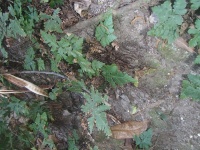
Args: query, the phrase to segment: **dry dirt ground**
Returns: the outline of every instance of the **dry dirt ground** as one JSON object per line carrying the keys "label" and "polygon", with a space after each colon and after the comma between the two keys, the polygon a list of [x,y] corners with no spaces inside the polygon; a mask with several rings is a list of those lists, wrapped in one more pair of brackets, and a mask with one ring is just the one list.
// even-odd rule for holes
{"label": "dry dirt ground", "polygon": [[[149,127],[153,129],[152,150],[200,150],[200,103],[189,100],[183,100],[179,99],[181,86],[181,82],[186,74],[191,73],[200,73],[200,68],[193,65],[194,56],[190,53],[183,49],[178,48],[174,46],[158,46],[159,39],[147,36],[147,31],[153,26],[149,23],[150,7],[156,4],[159,0],[144,0],[142,4],[138,5],[138,1],[134,2],[130,0],[123,0],[119,1],[109,0],[94,0],[88,10],[94,17],[84,21],[79,20],[77,24],[70,27],[66,26],[64,31],[83,37],[92,41],[94,37],[94,28],[102,18],[101,13],[105,11],[108,7],[114,7],[113,16],[115,33],[117,37],[116,42],[120,49],[109,48],[103,49],[104,53],[109,53],[105,58],[103,54],[98,58],[111,63],[116,63],[122,71],[127,71],[130,75],[138,77],[139,83],[138,87],[129,84],[123,87],[108,90],[109,100],[109,104],[111,104],[111,111],[107,113],[113,116],[119,121],[122,122],[133,120],[142,120],[147,119],[151,122]],[[52,124],[52,130],[60,140],[67,141],[66,133],[74,128],[81,132],[80,121],[81,123],[81,114],[76,114],[76,110],[80,109],[80,105],[83,101],[81,96],[73,93],[63,93],[60,97],[61,107],[70,112],[62,122],[56,125]],[[99,132],[95,132],[91,137],[88,135],[81,137],[80,145],[80,149],[84,149],[89,141],[95,139],[94,143],[98,146],[100,150],[119,150],[126,149],[123,140],[108,139]],[[65,141],[60,145],[60,149],[66,147]],[[137,107],[137,112],[133,114],[132,109]]]}

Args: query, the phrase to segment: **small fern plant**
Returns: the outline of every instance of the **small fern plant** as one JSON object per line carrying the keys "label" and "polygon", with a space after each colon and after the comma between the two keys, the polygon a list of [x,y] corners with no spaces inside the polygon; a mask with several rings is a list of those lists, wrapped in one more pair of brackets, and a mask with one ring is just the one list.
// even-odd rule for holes
{"label": "small fern plant", "polygon": [[179,30],[178,30],[183,21],[182,15],[183,16],[187,11],[187,9],[185,9],[187,4],[185,0],[176,0],[174,3],[173,7],[172,8],[172,4],[170,1],[166,1],[161,5],[153,7],[152,10],[156,17],[158,17],[158,21],[154,26],[148,33],[148,35],[156,36],[166,40],[169,42],[167,43],[172,43],[179,35]]}
{"label": "small fern plant", "polygon": [[[22,4],[20,0],[15,0],[13,6],[11,4],[8,8],[9,11],[5,13],[0,12],[0,42],[1,42],[0,46],[0,50],[3,55],[3,57],[7,58],[9,56],[2,45],[2,41],[4,37],[8,38],[10,37],[14,38],[18,38],[19,36],[24,37],[28,36],[32,36],[32,34],[34,30],[35,23],[39,21],[38,13],[34,7],[29,6],[25,8],[22,8]],[[27,15],[24,15],[25,14]]]}
{"label": "small fern plant", "polygon": [[200,1],[198,0],[190,0],[191,4],[192,4],[191,7],[192,10],[197,10],[200,6]]}
{"label": "small fern plant", "polygon": [[142,149],[148,150],[152,144],[151,142],[152,138],[152,133],[153,135],[152,129],[147,129],[149,130],[145,131],[141,134],[139,136],[135,135],[134,138],[135,141],[137,146]]}
{"label": "small fern plant", "polygon": [[193,47],[198,46],[200,46],[200,19],[197,19],[195,23],[195,28],[187,30],[189,31],[187,32],[193,36],[193,37],[189,42],[189,46]]}
{"label": "small fern plant", "polygon": [[108,96],[104,95],[104,96],[96,90],[95,90],[93,86],[92,85],[90,93],[84,92],[82,93],[86,101],[85,105],[82,105],[82,111],[87,114],[88,114],[89,118],[88,119],[88,124],[90,133],[92,133],[95,123],[98,130],[102,130],[107,136],[110,136],[111,134],[110,127],[109,129],[108,123],[106,117],[106,113],[104,112],[110,109],[110,107],[107,103],[108,99]]}
{"label": "small fern plant", "polygon": [[200,75],[196,75],[190,74],[187,76],[189,78],[182,81],[182,87],[181,91],[180,98],[184,99],[187,98],[191,98],[193,100],[199,101],[200,99]]}
{"label": "small fern plant", "polygon": [[112,15],[111,13],[106,13],[104,19],[104,21],[100,22],[98,26],[96,28],[95,32],[95,36],[99,42],[100,42],[103,47],[107,46],[108,45],[117,38],[114,34],[113,22]]}

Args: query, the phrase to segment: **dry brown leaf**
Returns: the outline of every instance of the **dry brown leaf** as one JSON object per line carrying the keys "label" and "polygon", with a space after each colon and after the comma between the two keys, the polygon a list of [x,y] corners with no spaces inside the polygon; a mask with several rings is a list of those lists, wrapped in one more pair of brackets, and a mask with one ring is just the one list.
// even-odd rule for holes
{"label": "dry brown leaf", "polygon": [[149,121],[147,120],[143,120],[145,121],[130,121],[117,125],[111,127],[112,135],[112,137],[116,139],[120,139],[133,138],[134,135],[139,135],[143,132],[147,130],[148,125]]}
{"label": "dry brown leaf", "polygon": [[16,86],[23,87],[36,94],[41,95],[47,97],[48,97],[48,94],[42,89],[36,85],[32,83],[18,77],[14,76],[10,74],[3,74],[3,77],[9,81],[10,82],[16,85]]}
{"label": "dry brown leaf", "polygon": [[188,51],[192,53],[195,53],[194,48],[189,47],[188,44],[183,38],[180,37],[176,39],[174,43],[178,48],[181,48]]}

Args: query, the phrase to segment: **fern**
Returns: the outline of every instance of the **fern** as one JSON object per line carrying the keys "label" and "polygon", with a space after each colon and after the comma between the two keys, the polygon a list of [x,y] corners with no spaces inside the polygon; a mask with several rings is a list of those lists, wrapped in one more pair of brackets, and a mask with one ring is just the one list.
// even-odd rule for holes
{"label": "fern", "polygon": [[99,61],[95,60],[93,60],[92,63],[92,68],[94,71],[96,76],[99,76],[101,69],[105,64]]}
{"label": "fern", "polygon": [[0,51],[2,54],[4,58],[8,58],[8,54],[4,48],[5,47],[1,47],[0,45]]}
{"label": "fern", "polygon": [[57,62],[53,59],[50,59],[51,63],[51,70],[54,72],[60,72],[59,67],[58,69],[59,62]]}
{"label": "fern", "polygon": [[184,15],[187,11],[185,8],[187,3],[186,2],[185,0],[177,0],[174,2],[173,9],[170,1],[167,1],[162,4],[163,5],[156,6],[152,8],[153,12],[158,18],[158,23],[154,25],[153,29],[152,29],[148,32],[148,36],[149,35],[160,37],[163,39],[169,40],[168,41],[168,43],[171,43],[179,36],[178,31],[179,26],[182,24],[183,20],[182,15]]}
{"label": "fern", "polygon": [[[22,9],[22,3],[18,0],[16,0],[14,3],[14,8],[11,4],[8,8],[9,12],[13,18],[13,19],[8,20],[10,21],[7,31],[7,35],[8,37],[12,37],[17,38],[18,35],[21,36],[25,37],[26,35],[30,35],[31,37],[33,30],[34,25],[35,27],[35,23],[39,21],[39,18],[36,9],[29,6],[25,9],[26,10]],[[24,13],[28,15],[23,15]]]}
{"label": "fern", "polygon": [[22,15],[22,11],[21,4],[22,6],[21,2],[16,0],[14,3],[14,7],[11,5],[8,7],[9,13],[13,18],[14,19],[10,19],[9,22],[10,22],[8,27],[7,30],[7,35],[8,37],[12,37],[17,38],[18,34],[19,35],[23,37],[27,36],[26,35],[26,34],[22,26],[20,25],[23,24],[24,19]]}
{"label": "fern", "polygon": [[[57,72],[59,71],[58,66],[59,62],[63,60],[69,63],[70,64],[78,63],[80,66],[82,71],[87,73],[90,74],[94,74],[94,72],[91,66],[91,62],[84,58],[82,52],[83,38],[80,38],[74,35],[66,36],[68,35],[66,35],[59,40],[57,40],[56,36],[53,34],[47,33],[43,31],[41,31],[41,36],[43,39],[44,43],[48,44],[51,48],[51,51],[54,57],[51,61],[52,70]],[[74,61],[75,60],[77,61]]]}
{"label": "fern", "polygon": [[108,96],[102,96],[98,91],[94,90],[94,87],[91,87],[91,89],[90,93],[83,92],[83,95],[86,100],[86,104],[81,107],[83,112],[84,112],[90,115],[89,119],[88,117],[88,122],[90,133],[92,133],[94,126],[95,122],[98,130],[102,130],[108,137],[111,133],[111,132],[107,122],[106,115],[105,111],[109,110],[110,108],[106,103],[107,99],[108,101]]}
{"label": "fern", "polygon": [[194,63],[196,64],[200,64],[200,55],[198,55],[195,60]]}
{"label": "fern", "polygon": [[117,38],[116,37],[114,34],[113,22],[112,18],[112,14],[106,14],[105,20],[101,22],[100,23],[96,28],[95,33],[95,37],[96,37],[99,42],[100,40],[101,45],[104,47],[108,45]]}
{"label": "fern", "polygon": [[195,28],[194,29],[190,29],[189,28],[188,33],[193,35],[193,37],[189,42],[189,46],[193,47],[198,46],[200,46],[200,19],[196,20],[195,24]]}
{"label": "fern", "polygon": [[24,64],[24,68],[27,70],[35,70],[36,68],[36,62],[34,60],[35,56],[35,52],[33,48],[31,47],[29,48],[28,49],[25,56]]}
{"label": "fern", "polygon": [[26,102],[20,100],[15,97],[11,97],[11,102],[7,105],[7,109],[8,108],[13,112],[15,112],[18,117],[20,114],[23,115],[28,115],[29,113],[28,106],[27,108]]}
{"label": "fern", "polygon": [[192,2],[191,9],[196,10],[200,7],[200,1],[198,0],[190,0],[191,4]]}
{"label": "fern", "polygon": [[143,132],[143,133],[138,136],[136,136],[138,135],[134,136],[135,142],[136,140],[136,145],[140,147],[139,148],[147,150],[145,149],[149,149],[149,147],[153,144],[151,143],[152,137],[152,129],[148,129],[148,130]]}
{"label": "fern", "polygon": [[105,65],[102,69],[102,74],[104,77],[106,81],[110,83],[112,87],[116,87],[118,85],[122,86],[123,85],[130,82],[132,83],[136,82],[136,80],[127,74],[119,71],[117,66],[113,64],[114,65]]}
{"label": "fern", "polygon": [[[0,42],[1,44],[4,37],[5,37],[7,28],[6,27],[6,23],[8,20],[8,13],[4,13],[0,12]],[[5,59],[6,58],[8,57],[8,54],[5,50],[1,45],[0,43],[0,51]]]}
{"label": "fern", "polygon": [[58,7],[57,9],[55,9],[52,15],[53,16],[48,15],[44,13],[40,13],[40,19],[45,21],[44,24],[45,32],[49,32],[48,31],[50,32],[55,31],[59,33],[63,33],[62,29],[61,28],[61,22],[62,22],[58,15],[60,10]]}
{"label": "fern", "polygon": [[76,145],[79,139],[79,137],[76,131],[77,130],[73,130],[73,135],[68,137],[68,150],[78,150],[78,147]]}
{"label": "fern", "polygon": [[4,13],[0,12],[0,41],[1,43],[6,33],[6,29],[7,31],[6,27],[6,23],[8,20],[8,16],[9,14],[8,13]]}
{"label": "fern", "polygon": [[50,0],[50,5],[53,9],[55,6],[63,5],[64,3],[64,1],[62,0]]}
{"label": "fern", "polygon": [[48,146],[52,149],[56,146],[54,145],[52,140],[48,138],[48,131],[46,127],[47,127],[47,114],[44,112],[41,114],[38,113],[34,123],[33,123],[30,125],[29,126],[32,131],[33,129],[34,134],[37,135],[39,131],[43,136],[44,138],[42,144],[44,147],[47,146]]}
{"label": "fern", "polygon": [[188,80],[183,80],[182,83],[182,88],[180,98],[184,99],[185,98],[193,98],[191,99],[199,101],[200,99],[200,75],[195,75],[189,74],[188,76]]}
{"label": "fern", "polygon": [[45,67],[44,60],[43,60],[40,58],[38,58],[37,61],[38,69],[39,71],[44,70],[45,70]]}

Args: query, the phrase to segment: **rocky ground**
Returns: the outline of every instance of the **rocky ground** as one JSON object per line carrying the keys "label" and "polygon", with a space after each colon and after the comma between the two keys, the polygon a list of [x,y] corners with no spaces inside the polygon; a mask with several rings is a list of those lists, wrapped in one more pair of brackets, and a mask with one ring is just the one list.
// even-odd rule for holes
{"label": "rocky ground", "polygon": [[[162,42],[157,38],[148,36],[147,31],[151,29],[152,25],[149,21],[150,11],[150,7],[155,5],[160,1],[156,0],[147,0],[139,4],[139,1],[125,0],[114,1],[112,0],[93,0],[89,7],[84,8],[87,13],[82,16],[71,10],[71,22],[66,22],[63,27],[66,33],[73,33],[77,35],[93,41],[94,35],[94,28],[101,16],[101,14],[111,7],[114,7],[113,16],[115,33],[117,37],[116,44],[119,48],[118,49],[112,48],[100,49],[104,53],[100,56],[92,56],[111,64],[116,63],[122,71],[126,71],[130,75],[137,77],[139,81],[138,87],[129,84],[123,87],[119,87],[116,89],[106,89],[109,96],[109,103],[111,106],[111,111],[108,112],[108,119],[111,115],[120,123],[133,120],[141,121],[147,119],[151,122],[149,127],[153,129],[152,150],[196,150],[200,149],[200,103],[192,101],[188,99],[182,100],[179,98],[181,86],[181,82],[188,73],[199,73],[199,67],[193,64],[194,55],[186,50],[174,45],[170,46],[158,44]],[[64,110],[60,113],[66,112],[63,117],[63,120],[56,124],[52,124],[52,130],[58,138],[63,140],[63,143],[58,144],[61,149],[66,147],[67,138],[65,133],[75,128],[81,133],[83,128],[80,125],[82,114],[77,114],[76,110],[80,109],[80,105],[83,101],[81,96],[73,93],[63,93],[60,97],[60,107]],[[88,144],[92,141],[98,146],[100,150],[111,150],[132,149],[124,146],[124,140],[107,139],[105,136],[98,132],[94,132],[91,136],[87,135],[81,138],[80,145],[80,149],[86,149]],[[65,16],[66,15],[63,8],[63,20],[70,19],[69,15]],[[67,5],[73,6],[73,1]],[[136,112],[133,113],[133,108],[136,108]],[[64,7],[69,9],[72,7],[63,6]]]}

